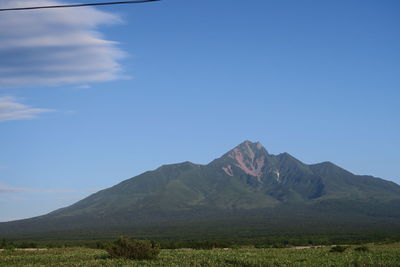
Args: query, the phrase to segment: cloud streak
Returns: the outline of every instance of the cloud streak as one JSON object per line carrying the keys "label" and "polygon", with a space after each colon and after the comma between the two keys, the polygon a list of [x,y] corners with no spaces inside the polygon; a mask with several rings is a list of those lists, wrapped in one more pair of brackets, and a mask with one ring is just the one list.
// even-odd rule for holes
{"label": "cloud streak", "polygon": [[15,188],[13,188],[0,184],[0,193],[14,193],[19,191]]}
{"label": "cloud streak", "polygon": [[39,189],[31,188],[11,187],[0,183],[0,193],[38,193],[55,194],[74,193],[84,193],[91,192],[94,190],[81,190],[61,189]]}
{"label": "cloud streak", "polygon": [[53,110],[41,108],[34,108],[17,102],[16,98],[11,96],[7,96],[5,97],[0,97],[0,122],[14,120],[30,119],[37,118],[39,114],[50,112],[54,111]]}
{"label": "cloud streak", "polygon": [[[3,12],[0,22],[0,87],[20,87],[44,85],[54,85],[88,83],[106,81],[121,78],[121,66],[118,61],[123,58],[124,54],[117,46],[116,42],[105,40],[97,29],[99,25],[117,23],[121,20],[115,15],[100,11],[94,8],[86,7],[85,8],[50,10],[40,10],[16,13],[17,12]],[[0,4],[1,9],[13,6],[20,7],[31,5],[49,5],[62,4],[61,2],[52,0],[33,0],[29,1],[19,0],[3,0]]]}

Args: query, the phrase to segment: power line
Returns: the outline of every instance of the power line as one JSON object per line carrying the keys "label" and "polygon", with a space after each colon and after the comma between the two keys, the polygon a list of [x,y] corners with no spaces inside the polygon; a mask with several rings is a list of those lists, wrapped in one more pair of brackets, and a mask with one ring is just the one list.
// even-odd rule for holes
{"label": "power line", "polygon": [[80,7],[93,6],[110,5],[131,4],[137,4],[151,2],[162,1],[160,0],[136,0],[134,1],[120,1],[114,2],[116,1],[110,2],[106,2],[90,3],[80,4],[60,5],[39,6],[26,7],[10,8],[6,8],[0,9],[0,11],[16,11],[27,10],[44,9],[61,8]]}

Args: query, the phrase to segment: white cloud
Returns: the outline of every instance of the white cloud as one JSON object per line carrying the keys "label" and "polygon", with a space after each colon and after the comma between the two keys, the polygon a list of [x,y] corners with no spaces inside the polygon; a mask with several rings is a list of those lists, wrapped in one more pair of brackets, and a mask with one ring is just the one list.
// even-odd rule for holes
{"label": "white cloud", "polygon": [[[50,112],[53,110],[41,108],[33,108],[24,104],[18,103],[16,102],[16,98],[11,96],[7,96],[5,97],[0,97],[0,122],[4,121],[13,120],[30,119],[35,118],[40,114]],[[0,189],[1,191],[1,186]]]}
{"label": "white cloud", "polygon": [[[118,61],[124,57],[124,53],[118,48],[116,42],[105,40],[97,30],[98,25],[117,23],[121,21],[118,16],[89,7],[73,8],[10,12],[2,12],[0,22],[0,87],[14,87],[43,85],[78,84],[111,80],[121,78],[121,67]],[[1,0],[0,8],[42,5],[52,5],[58,4],[62,2],[51,0]]]}

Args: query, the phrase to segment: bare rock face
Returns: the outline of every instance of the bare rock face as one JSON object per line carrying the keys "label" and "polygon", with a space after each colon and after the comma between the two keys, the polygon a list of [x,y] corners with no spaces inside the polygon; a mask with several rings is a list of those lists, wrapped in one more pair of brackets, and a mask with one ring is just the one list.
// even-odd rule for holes
{"label": "bare rock face", "polygon": [[270,155],[260,142],[245,141],[234,148],[224,155],[221,159],[225,159],[222,169],[226,174],[232,177],[246,175],[255,178],[251,181],[258,183],[263,183],[267,179],[272,179],[279,183],[282,183],[281,171],[276,163],[276,159],[274,155]]}
{"label": "bare rock face", "polygon": [[226,166],[222,167],[223,171],[230,176],[234,176],[237,171],[243,172],[248,175],[259,178],[263,175],[263,172],[266,167],[266,163],[268,155],[268,153],[260,142],[255,142],[245,141],[224,155],[224,158],[228,159]]}
{"label": "bare rock face", "polygon": [[[258,153],[264,148],[260,143],[251,143],[250,141],[246,141],[237,147],[236,147],[228,154],[231,158],[235,160],[235,165],[241,169],[245,173],[252,176],[259,177],[262,175],[262,169],[265,163],[266,156],[262,153]],[[230,164],[228,167],[229,168]]]}

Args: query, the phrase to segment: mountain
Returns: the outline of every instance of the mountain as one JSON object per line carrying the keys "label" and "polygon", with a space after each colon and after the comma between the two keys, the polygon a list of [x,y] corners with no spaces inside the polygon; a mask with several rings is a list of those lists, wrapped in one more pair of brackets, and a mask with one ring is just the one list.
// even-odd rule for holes
{"label": "mountain", "polygon": [[217,237],[233,235],[240,237],[266,236],[276,233],[298,234],[303,233],[350,233],[383,232],[388,233],[400,230],[400,186],[392,182],[370,176],[355,175],[330,162],[308,165],[303,163],[287,153],[276,155],[269,154],[260,142],[245,141],[222,156],[206,165],[201,165],[188,162],[162,166],[155,170],[149,171],[94,194],[68,207],[60,209],[43,216],[0,224],[0,236],[58,236],[79,238],[108,237],[130,232],[137,236],[194,237]]}

